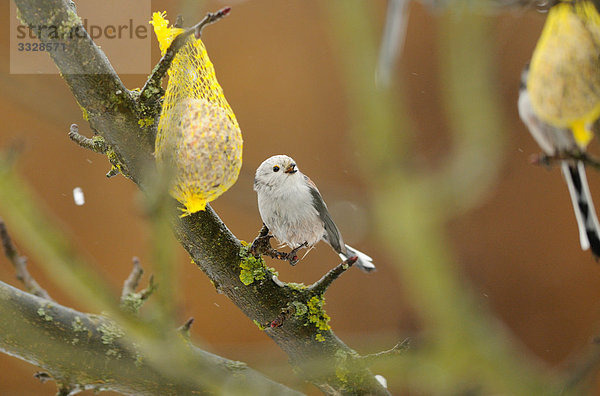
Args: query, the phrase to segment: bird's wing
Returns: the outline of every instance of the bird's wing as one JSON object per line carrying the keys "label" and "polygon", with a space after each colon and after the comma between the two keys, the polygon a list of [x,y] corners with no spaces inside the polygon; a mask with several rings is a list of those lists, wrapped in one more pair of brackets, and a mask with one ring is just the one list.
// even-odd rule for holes
{"label": "bird's wing", "polygon": [[322,197],[315,184],[304,174],[305,179],[307,182],[313,201],[314,206],[324,224],[325,232],[324,238],[334,249],[338,253],[344,253],[346,250],[342,237],[339,230],[329,214],[327,207]]}

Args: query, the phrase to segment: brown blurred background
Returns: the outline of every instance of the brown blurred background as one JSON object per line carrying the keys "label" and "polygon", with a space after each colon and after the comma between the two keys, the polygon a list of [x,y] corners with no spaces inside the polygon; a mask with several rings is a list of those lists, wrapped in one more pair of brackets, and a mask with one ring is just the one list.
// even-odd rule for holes
{"label": "brown blurred background", "polygon": [[[248,0],[244,1],[170,2],[152,1],[152,10],[167,10],[172,22],[180,12],[189,23],[200,19],[205,11],[233,5],[231,16],[205,30],[203,38],[226,96],[238,118],[244,137],[244,164],[238,183],[212,206],[236,236],[250,242],[261,226],[252,185],[254,169],[268,156],[285,153],[295,158],[301,169],[317,183],[348,243],[373,256],[379,270],[368,276],[357,270],[348,271],[327,294],[327,308],[337,335],[362,354],[387,349],[418,330],[419,322],[405,293],[398,266],[410,265],[391,255],[371,235],[373,223],[369,208],[370,197],[354,161],[362,152],[350,142],[348,110],[336,54],[353,48],[337,49],[327,26],[328,19],[319,1]],[[547,170],[529,164],[530,155],[539,151],[518,118],[516,104],[520,71],[530,56],[544,20],[544,15],[533,10],[506,12],[491,16],[495,46],[493,50],[498,72],[496,82],[506,120],[504,158],[499,178],[481,205],[455,219],[447,226],[460,264],[460,278],[470,282],[481,305],[487,305],[532,353],[553,367],[566,364],[600,334],[600,265],[579,248],[576,224],[565,185],[558,169]],[[57,216],[80,249],[90,257],[99,274],[114,286],[116,296],[130,269],[132,256],[139,256],[148,273],[152,270],[148,250],[148,223],[140,209],[138,188],[121,176],[105,179],[109,166],[105,157],[78,148],[66,136],[71,123],[79,123],[82,134],[92,134],[69,90],[58,75],[10,75],[8,63],[8,35],[0,39],[2,59],[0,79],[1,149],[19,141],[25,148],[18,167],[49,210]],[[294,380],[285,355],[223,296],[219,294],[181,249],[179,319],[197,318],[191,333],[204,348],[231,359],[241,360],[273,377],[305,391],[316,392]],[[418,130],[416,155],[425,166],[435,165],[451,143],[441,101],[436,12],[412,3],[405,47],[399,63],[397,77],[407,88],[411,116]],[[0,353],[0,393],[10,395],[55,394],[54,384],[41,384],[31,376],[38,368]],[[293,269],[284,262],[271,262],[284,281],[312,283],[338,262],[336,254],[321,244]],[[54,285],[33,261],[29,269],[59,302],[80,309],[87,309]],[[10,263],[0,255],[0,280],[19,286]],[[146,76],[124,74],[123,81],[128,88],[142,87]],[[379,19],[375,26],[383,27],[385,1],[370,1]],[[81,186],[87,201],[81,208],[73,204],[72,189]],[[593,196],[600,194],[600,175],[588,171]],[[4,27],[9,24],[7,3],[0,11]],[[158,49],[153,37],[153,63],[159,59]]]}

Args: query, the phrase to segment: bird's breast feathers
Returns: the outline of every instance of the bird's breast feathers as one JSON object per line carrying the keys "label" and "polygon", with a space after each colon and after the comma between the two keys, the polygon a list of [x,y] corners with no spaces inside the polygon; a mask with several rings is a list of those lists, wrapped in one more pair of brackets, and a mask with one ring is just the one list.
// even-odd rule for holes
{"label": "bird's breast feathers", "polygon": [[304,180],[304,175],[298,173],[287,176],[284,182],[269,189],[258,191],[258,204],[261,217],[275,238],[281,242],[293,248],[307,242],[310,247],[315,244],[324,236],[324,226],[313,204],[309,186]]}

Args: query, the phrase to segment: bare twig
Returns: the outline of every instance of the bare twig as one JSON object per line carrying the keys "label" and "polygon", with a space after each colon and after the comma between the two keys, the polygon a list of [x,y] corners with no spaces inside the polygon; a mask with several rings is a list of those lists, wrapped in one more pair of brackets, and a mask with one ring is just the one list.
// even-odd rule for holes
{"label": "bare twig", "polygon": [[158,285],[154,280],[154,275],[151,275],[149,279],[149,283],[148,287],[140,291],[140,296],[142,300],[143,301],[147,300],[158,287]]}
{"label": "bare twig", "polygon": [[571,151],[564,151],[553,155],[539,154],[533,155],[531,158],[531,163],[536,165],[547,166],[551,166],[560,161],[569,160],[582,161],[585,165],[590,166],[600,171],[600,158],[595,157],[585,152],[583,152],[576,150]]}
{"label": "bare twig", "polygon": [[335,280],[344,272],[354,264],[358,259],[356,255],[345,260],[341,263],[332,269],[327,273],[319,280],[312,285],[307,288],[311,293],[319,295],[324,293],[331,284]]}
{"label": "bare twig", "polygon": [[190,338],[190,331],[191,327],[194,322],[195,319],[191,316],[183,325],[178,328],[178,330],[182,335],[185,338],[189,340]]}
{"label": "bare twig", "polygon": [[109,178],[113,177],[119,174],[121,174],[120,173],[119,169],[113,166],[108,172],[107,171],[106,177]]}
{"label": "bare twig", "polygon": [[133,257],[132,261],[133,265],[132,269],[127,279],[125,280],[122,291],[121,300],[125,299],[129,295],[135,292],[138,286],[142,276],[144,272],[142,268],[138,257]]}
{"label": "bare twig", "polygon": [[571,392],[586,379],[592,377],[593,373],[597,372],[600,365],[600,337],[596,337],[593,342],[592,348],[585,354],[571,372],[564,385],[561,394],[565,394]]}
{"label": "bare twig", "polygon": [[133,267],[128,277],[125,281],[123,287],[120,302],[121,308],[134,313],[137,313],[144,303],[152,294],[157,289],[158,285],[154,283],[154,277],[152,274],[149,279],[149,283],[148,287],[138,292],[135,291],[139,285],[142,276],[144,272],[140,264],[139,258],[133,256]]}
{"label": "bare twig", "polygon": [[[199,38],[204,27],[217,21],[224,17],[232,10],[229,6],[214,13],[209,13],[197,24],[187,29],[176,37],[171,44],[164,55],[157,64],[140,92],[140,98],[144,101],[155,101],[158,97],[162,96],[161,82],[177,53],[184,45],[188,37],[194,34],[195,38]],[[179,18],[177,23],[182,21]]]}
{"label": "bare twig", "polygon": [[53,301],[45,289],[42,288],[27,270],[26,265],[27,260],[25,256],[20,256],[9,235],[4,221],[0,218],[0,238],[6,257],[14,264],[17,279],[21,281],[25,287],[27,291],[37,296],[48,300]]}
{"label": "bare twig", "polygon": [[177,15],[175,23],[174,22],[173,27],[179,28],[183,28],[184,20],[182,15]]}
{"label": "bare twig", "polygon": [[388,350],[372,354],[361,356],[356,358],[368,365],[375,361],[380,359],[398,355],[402,353],[407,350],[410,346],[410,340],[411,339],[407,338],[401,342],[397,344],[392,348]]}
{"label": "bare twig", "polygon": [[398,56],[402,51],[404,44],[408,22],[409,8],[409,0],[390,0],[388,4],[386,15],[386,20],[381,41],[377,65],[376,78],[376,82],[378,86],[386,89],[390,88],[392,80],[393,73]]}
{"label": "bare twig", "polygon": [[48,381],[52,380],[52,376],[49,373],[41,371],[39,371],[33,374],[34,378],[38,379],[41,383],[44,383]]}
{"label": "bare twig", "polygon": [[70,126],[69,135],[68,133],[69,138],[82,147],[101,154],[105,154],[109,151],[109,147],[101,137],[93,138],[88,138],[80,134],[79,133],[79,128],[77,124],[73,124]]}
{"label": "bare twig", "polygon": [[96,136],[92,138],[88,138],[80,134],[79,133],[79,128],[77,124],[71,124],[69,132],[69,138],[79,145],[79,146],[100,154],[106,154],[112,166],[110,170],[107,172],[106,177],[110,178],[119,174],[122,173],[124,166],[119,160],[116,154],[101,136]]}

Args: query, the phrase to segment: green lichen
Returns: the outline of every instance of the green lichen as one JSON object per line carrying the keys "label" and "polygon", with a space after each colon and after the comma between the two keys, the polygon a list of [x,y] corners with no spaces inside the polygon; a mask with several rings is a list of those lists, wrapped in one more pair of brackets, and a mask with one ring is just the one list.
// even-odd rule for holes
{"label": "green lichen", "polygon": [[99,150],[107,146],[105,139],[102,136],[96,135],[91,138],[94,146],[95,147]]}
{"label": "green lichen", "polygon": [[308,307],[304,304],[301,302],[297,301],[293,301],[292,304],[294,306],[295,310],[295,316],[300,317],[304,316],[308,311]]}
{"label": "green lichen", "polygon": [[89,114],[86,108],[80,106],[82,113],[82,118],[86,121],[90,120],[89,119]]}
{"label": "green lichen", "polygon": [[16,17],[20,24],[26,26],[29,24],[25,21],[19,8],[17,8],[16,11]]}
{"label": "green lichen", "polygon": [[319,342],[324,342],[325,340],[324,336],[321,333],[317,333],[315,336],[315,340]]}
{"label": "green lichen", "polygon": [[117,359],[120,359],[122,356],[118,350],[113,348],[109,349],[108,349],[105,354],[109,357],[113,357]]}
{"label": "green lichen", "polygon": [[265,330],[266,327],[258,322],[257,320],[253,320],[253,322],[261,331]]}
{"label": "green lichen", "polygon": [[141,367],[143,365],[144,361],[144,359],[141,352],[138,344],[134,342],[133,343],[133,347],[135,354],[135,359],[134,363],[137,367]]}
{"label": "green lichen", "polygon": [[305,290],[307,287],[304,283],[300,283],[288,282],[290,283],[286,283],[286,286],[294,290],[301,291]]}
{"label": "green lichen", "polygon": [[97,330],[102,334],[101,339],[103,344],[110,345],[120,338],[124,337],[124,331],[114,323],[110,322],[105,322],[100,325]]}
{"label": "green lichen", "polygon": [[130,293],[125,296],[121,298],[121,302],[120,304],[121,308],[129,312],[133,313],[137,313],[145,301],[142,297],[141,293]]}
{"label": "green lichen", "polygon": [[137,367],[141,367],[143,364],[143,357],[140,355],[136,355],[136,358],[134,363],[136,366]]}
{"label": "green lichen", "polygon": [[312,296],[310,300],[307,302],[308,312],[308,321],[316,326],[318,330],[328,331],[332,328],[329,325],[330,318],[325,312],[323,308],[325,300],[323,296]]}
{"label": "green lichen", "polygon": [[72,345],[74,345],[78,344],[79,340],[79,338],[73,338],[71,342]]}
{"label": "green lichen", "polygon": [[[350,389],[365,382],[366,377],[355,370],[356,364],[356,359],[360,358],[360,356],[356,351],[339,349],[335,353],[336,360],[335,367],[335,372],[336,376],[343,386],[343,389]],[[348,383],[351,378],[354,385],[350,386]]]}
{"label": "green lichen", "polygon": [[138,125],[139,123],[140,127],[145,128],[153,125],[154,123],[154,118],[152,117],[145,117],[147,118],[142,118],[138,120]]}
{"label": "green lichen", "polygon": [[126,171],[124,166],[116,152],[111,148],[109,148],[106,153],[108,159],[112,166],[112,167],[109,173],[117,174],[120,173],[124,175],[128,175],[128,172]]}
{"label": "green lichen", "polygon": [[57,32],[59,37],[64,39],[73,35],[77,26],[81,24],[81,20],[79,16],[72,10],[67,10],[67,19],[61,22],[58,27]]}
{"label": "green lichen", "polygon": [[347,367],[347,358],[348,358],[347,354],[344,350],[340,349],[335,352],[337,362],[336,363],[336,370],[335,368],[336,377],[343,383],[347,383],[349,371]]}
{"label": "green lichen", "polygon": [[109,162],[115,166],[120,169],[121,167],[119,159],[116,153],[113,149],[109,149],[106,154],[109,160]]}
{"label": "green lichen", "polygon": [[36,313],[46,321],[51,322],[54,320],[52,316],[46,311],[44,307],[39,307]]}
{"label": "green lichen", "polygon": [[80,317],[77,316],[72,322],[72,327],[74,332],[83,332],[87,331],[87,330]]}
{"label": "green lichen", "polygon": [[239,277],[242,283],[247,286],[257,281],[264,280],[268,272],[263,259],[255,257],[248,252],[249,248],[247,242],[246,244],[242,243],[239,254],[241,260],[240,265],[241,270]]}
{"label": "green lichen", "polygon": [[246,363],[238,361],[228,361],[226,364],[226,366],[230,371],[237,372],[244,370],[246,370],[248,366],[247,365]]}

